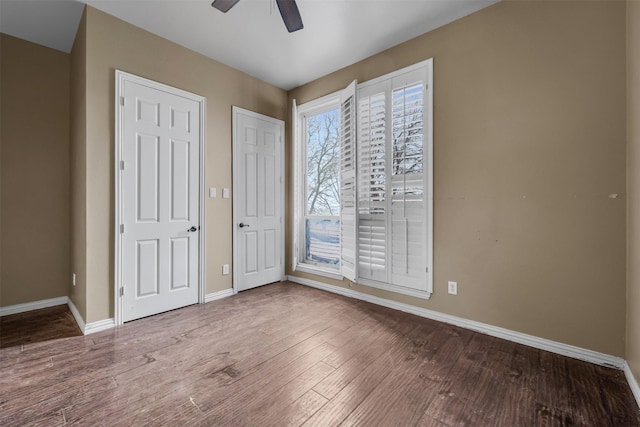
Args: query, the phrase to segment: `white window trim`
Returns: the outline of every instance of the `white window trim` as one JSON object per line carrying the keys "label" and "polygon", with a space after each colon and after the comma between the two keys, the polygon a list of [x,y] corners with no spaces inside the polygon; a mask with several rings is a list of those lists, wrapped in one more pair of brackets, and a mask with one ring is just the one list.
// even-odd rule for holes
{"label": "white window trim", "polygon": [[[424,117],[425,130],[423,134],[423,151],[427,158],[425,162],[426,188],[427,243],[426,250],[427,279],[426,290],[417,290],[398,285],[357,277],[355,283],[424,299],[429,299],[433,292],[433,277],[434,273],[433,250],[433,210],[433,181],[434,177],[433,146],[433,58],[426,60],[357,85],[358,90],[415,70],[425,69],[426,73],[425,104],[428,108]],[[293,237],[293,258],[292,269],[334,279],[345,279],[339,271],[319,267],[311,264],[299,262],[301,247],[300,235],[302,202],[305,196],[303,184],[299,182],[303,176],[305,155],[302,130],[299,124],[304,115],[335,105],[340,105],[341,90],[296,107],[294,100],[292,133],[294,137],[293,152],[293,200],[294,205]]]}
{"label": "white window trim", "polygon": [[303,126],[299,126],[304,117],[332,108],[339,108],[341,91],[338,91],[297,106],[294,100],[292,133],[294,141],[293,148],[293,225],[292,270],[304,272],[339,280],[343,278],[339,268],[327,268],[314,264],[304,262],[304,225],[303,221],[304,215],[305,187],[303,178],[305,173],[306,149]]}

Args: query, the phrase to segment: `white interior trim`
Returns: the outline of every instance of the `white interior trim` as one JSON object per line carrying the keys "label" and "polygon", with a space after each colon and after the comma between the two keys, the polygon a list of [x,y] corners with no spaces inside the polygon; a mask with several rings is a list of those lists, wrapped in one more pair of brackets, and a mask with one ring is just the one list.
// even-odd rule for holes
{"label": "white interior trim", "polygon": [[68,300],[67,304],[79,327],[82,333],[86,335],[113,328],[115,327],[115,319],[111,318],[98,321],[94,322],[86,323],[75,306],[71,299]]}
{"label": "white interior trim", "polygon": [[233,296],[235,293],[233,288],[229,288],[224,290],[208,294],[205,297],[205,303],[225,298],[231,296]]}
{"label": "white interior trim", "polygon": [[15,314],[61,305],[65,305],[68,301],[68,297],[64,296],[31,302],[2,307],[0,307],[0,317]]}
{"label": "white interior trim", "polygon": [[314,275],[326,277],[337,280],[342,280],[343,277],[340,271],[332,271],[327,268],[317,267],[312,264],[302,263],[298,263],[294,271],[300,271],[306,273],[314,274]]}
{"label": "white interior trim", "polygon": [[206,203],[207,199],[206,172],[206,124],[207,120],[206,111],[206,98],[198,95],[192,95],[199,99],[200,107],[200,168],[199,185],[200,189],[199,196],[200,213],[199,229],[199,252],[200,256],[199,263],[199,304],[205,304],[206,284]]}
{"label": "white interior trim", "polygon": [[342,281],[342,275],[339,268],[333,272],[329,266],[315,266],[307,261],[305,253],[306,241],[305,235],[306,199],[307,151],[307,130],[305,126],[307,117],[335,109],[341,110],[341,91],[337,91],[299,105],[294,102],[292,110],[292,163],[293,209],[292,234],[293,238],[292,255],[292,270],[306,272]]}
{"label": "white interior trim", "polygon": [[68,299],[68,300],[67,304],[79,327],[82,332],[84,333],[86,326],[85,322],[83,318],[80,314],[76,307],[71,299]]}
{"label": "white interior trim", "polygon": [[115,327],[115,321],[112,317],[108,319],[105,319],[100,321],[92,322],[86,324],[83,333],[87,335],[105,330],[110,329]]}
{"label": "white interior trim", "polygon": [[[205,178],[206,152],[206,98],[196,94],[118,70],[115,70],[115,160],[114,164],[115,192],[114,257],[114,326],[122,325],[122,307],[119,289],[122,285],[121,237],[120,226],[122,219],[120,164],[122,157],[123,107],[119,101],[123,96],[124,82],[129,81],[189,99],[198,103],[200,107],[200,150],[199,203],[200,225],[199,236],[199,259],[198,263],[199,281],[198,301],[201,305],[205,302],[206,266],[205,250],[206,222]],[[102,323],[98,322],[97,328],[102,328]]]}
{"label": "white interior trim", "polygon": [[286,213],[285,174],[285,124],[283,120],[268,116],[236,106],[232,106],[232,163],[233,167],[232,186],[232,244],[233,248],[232,257],[232,287],[234,295],[238,293],[238,270],[237,272],[238,246],[237,238],[238,230],[238,213],[236,192],[239,188],[237,172],[235,165],[238,150],[237,125],[239,114],[260,119],[280,126],[281,135],[279,143],[280,145],[280,169],[281,213],[282,217],[281,230],[281,242],[280,247],[282,264],[281,262],[281,268],[282,280],[286,280],[285,265],[285,218]]}
{"label": "white interior trim", "polygon": [[624,370],[625,376],[637,403],[640,407],[640,387],[627,361],[624,361]]}
{"label": "white interior trim", "polygon": [[626,361],[622,358],[530,335],[491,325],[454,316],[370,295],[349,289],[327,284],[313,280],[288,275],[288,280],[297,283],[350,297],[442,322],[532,347],[592,363],[621,370],[625,367]]}

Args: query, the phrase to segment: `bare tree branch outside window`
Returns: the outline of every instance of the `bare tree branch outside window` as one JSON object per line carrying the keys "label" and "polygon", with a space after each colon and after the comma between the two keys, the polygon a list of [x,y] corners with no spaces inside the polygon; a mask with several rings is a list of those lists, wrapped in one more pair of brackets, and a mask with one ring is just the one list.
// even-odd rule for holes
{"label": "bare tree branch outside window", "polygon": [[339,265],[340,257],[340,181],[340,109],[336,109],[314,115],[306,118],[307,152],[307,170],[306,177],[307,211],[305,223],[306,260],[312,262],[335,267]]}
{"label": "bare tree branch outside window", "polygon": [[340,152],[339,129],[340,125],[339,110],[336,109],[307,118],[307,207],[309,215],[326,216],[339,216],[339,194]]}

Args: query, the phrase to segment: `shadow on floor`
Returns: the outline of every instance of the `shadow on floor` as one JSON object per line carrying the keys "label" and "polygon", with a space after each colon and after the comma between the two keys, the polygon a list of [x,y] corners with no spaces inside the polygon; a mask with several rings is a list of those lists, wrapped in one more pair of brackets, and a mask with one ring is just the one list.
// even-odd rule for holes
{"label": "shadow on floor", "polygon": [[82,334],[74,318],[67,305],[61,305],[53,307],[0,317],[0,348],[5,348],[77,336],[81,336]]}

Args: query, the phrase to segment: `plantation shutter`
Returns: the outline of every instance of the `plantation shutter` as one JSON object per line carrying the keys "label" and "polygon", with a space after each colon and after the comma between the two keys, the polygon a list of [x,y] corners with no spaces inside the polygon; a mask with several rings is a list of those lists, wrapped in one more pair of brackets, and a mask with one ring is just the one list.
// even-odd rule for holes
{"label": "plantation shutter", "polygon": [[390,173],[391,187],[391,210],[390,214],[391,226],[391,284],[422,290],[426,287],[427,268],[426,239],[427,216],[425,192],[424,133],[424,84],[419,73],[410,73],[392,81],[391,101],[392,133],[391,145],[392,149],[392,165]]}
{"label": "plantation shutter", "polygon": [[358,102],[358,246],[358,276],[367,279],[387,282],[387,204],[387,121],[386,117],[387,107],[386,84],[372,86],[359,93]]}
{"label": "plantation shutter", "polygon": [[356,281],[356,249],[357,245],[356,238],[356,124],[355,92],[356,88],[356,81],[353,81],[343,92],[341,96],[341,157],[340,190],[341,264],[341,272],[344,277],[352,281]]}
{"label": "plantation shutter", "polygon": [[420,297],[429,296],[432,291],[432,241],[428,239],[432,232],[432,108],[432,94],[426,90],[431,83],[431,61],[359,85],[357,97],[358,107],[358,156],[357,221],[358,231],[357,274],[361,283]]}
{"label": "plantation shutter", "polygon": [[[292,132],[291,137],[294,142],[299,142],[301,138],[299,136],[297,126],[298,121],[297,106],[296,100],[293,98],[292,113]],[[294,231],[292,234],[293,236],[293,254],[292,271],[295,271],[298,264],[299,245],[298,233]],[[295,199],[299,193],[298,185],[300,185],[297,179],[293,179],[293,184],[294,206],[298,206],[299,201]],[[299,224],[300,219],[298,208],[293,210],[294,219],[293,224]],[[294,171],[298,177],[297,171]]]}

